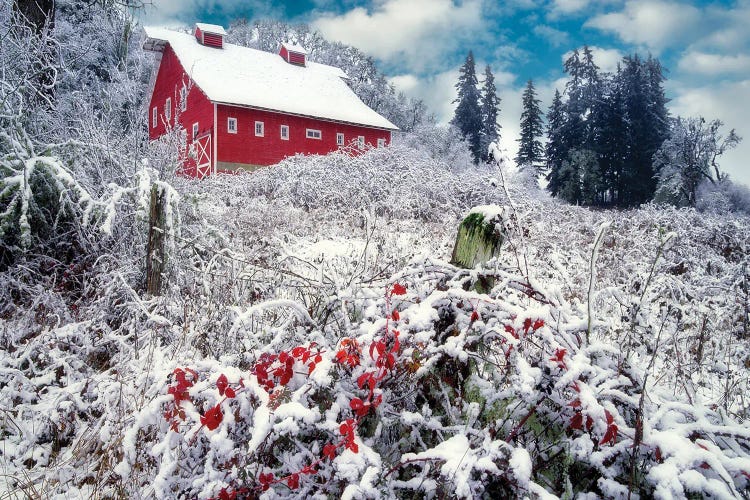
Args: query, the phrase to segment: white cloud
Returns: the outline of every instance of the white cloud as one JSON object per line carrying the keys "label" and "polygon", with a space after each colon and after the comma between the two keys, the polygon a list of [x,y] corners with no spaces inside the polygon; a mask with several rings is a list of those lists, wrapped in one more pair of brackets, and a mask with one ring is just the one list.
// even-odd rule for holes
{"label": "white cloud", "polygon": [[652,50],[657,51],[667,46],[682,43],[687,36],[693,37],[702,20],[702,15],[699,9],[691,5],[664,1],[629,0],[622,11],[595,16],[587,21],[583,26],[596,28],[603,31],[614,33],[626,43],[645,46]]}
{"label": "white cloud", "polygon": [[352,45],[377,58],[388,61],[394,59],[420,70],[442,60],[444,53],[460,46],[462,40],[475,37],[483,24],[482,0],[466,0],[457,4],[452,0],[381,0],[370,11],[360,6],[341,15],[324,14],[310,23],[328,38]]}
{"label": "white cloud", "polygon": [[538,36],[545,39],[552,47],[558,47],[568,43],[570,37],[568,33],[551,27],[551,26],[541,24],[539,25],[535,25],[533,29],[533,33]]}
{"label": "white cloud", "polygon": [[571,14],[580,11],[589,5],[589,0],[554,0],[552,10],[554,14]]}
{"label": "white cloud", "polygon": [[712,54],[696,51],[691,51],[682,56],[678,64],[680,70],[691,73],[698,73],[707,75],[711,75],[732,73],[739,74],[746,74],[750,73],[750,56],[743,54],[728,55],[716,54]]}
{"label": "white cloud", "polygon": [[[621,61],[624,56],[622,52],[616,49],[606,49],[595,46],[590,46],[589,49],[591,50],[595,64],[599,67],[601,71],[613,73],[617,68],[617,64]],[[562,55],[563,64],[573,53],[573,51],[569,51]],[[581,47],[578,52],[582,51]]]}
{"label": "white cloud", "polygon": [[675,89],[676,96],[668,106],[673,115],[688,116],[702,116],[709,120],[718,118],[725,123],[725,133],[734,128],[743,139],[737,148],[725,154],[720,160],[720,168],[729,173],[732,179],[750,186],[750,165],[748,165],[750,156],[750,127],[747,120],[749,109],[746,103],[750,103],[750,80],[735,82],[728,82],[696,88],[679,88]]}
{"label": "white cloud", "polygon": [[408,96],[418,98],[424,101],[430,112],[434,113],[439,123],[446,124],[452,119],[455,108],[454,100],[457,96],[455,87],[459,73],[459,67],[426,77],[420,78],[412,74],[400,75],[390,78],[389,82],[393,84],[397,91],[402,92]]}

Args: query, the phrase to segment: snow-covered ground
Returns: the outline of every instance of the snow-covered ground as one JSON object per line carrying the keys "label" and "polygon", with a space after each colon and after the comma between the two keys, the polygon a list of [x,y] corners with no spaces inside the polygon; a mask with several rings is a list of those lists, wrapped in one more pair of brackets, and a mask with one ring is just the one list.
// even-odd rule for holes
{"label": "snow-covered ground", "polygon": [[[408,146],[396,146],[358,156],[298,157],[251,175],[219,176],[199,182],[177,178],[180,218],[169,266],[169,286],[161,298],[145,297],[137,285],[142,255],[133,256],[131,269],[104,255],[90,267],[76,290],[40,281],[38,297],[0,320],[4,348],[0,360],[0,397],[3,413],[0,466],[8,493],[0,498],[23,498],[25,494],[53,497],[317,497],[336,495],[345,498],[438,497],[627,497],[684,498],[690,496],[747,497],[750,469],[748,410],[750,275],[747,269],[749,219],[650,206],[628,211],[598,211],[561,204],[533,187],[524,175],[490,168],[457,169]],[[460,218],[476,205],[503,205],[507,240],[499,259],[475,270],[462,270],[448,263]],[[600,233],[595,263],[591,252]]]}

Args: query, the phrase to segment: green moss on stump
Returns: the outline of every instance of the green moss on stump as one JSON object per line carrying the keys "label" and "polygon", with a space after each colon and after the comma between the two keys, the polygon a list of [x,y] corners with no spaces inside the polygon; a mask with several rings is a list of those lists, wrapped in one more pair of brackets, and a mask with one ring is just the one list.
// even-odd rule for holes
{"label": "green moss on stump", "polygon": [[460,224],[456,241],[452,254],[451,263],[464,268],[472,269],[479,263],[485,263],[498,254],[504,238],[501,232],[497,230],[494,221],[485,221],[484,215],[473,211]]}

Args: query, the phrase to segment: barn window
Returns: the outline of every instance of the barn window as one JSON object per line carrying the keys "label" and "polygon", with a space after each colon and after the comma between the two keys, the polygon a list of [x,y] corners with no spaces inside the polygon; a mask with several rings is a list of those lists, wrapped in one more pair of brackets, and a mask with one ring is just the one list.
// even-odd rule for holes
{"label": "barn window", "polygon": [[289,140],[289,126],[287,125],[281,125],[280,128],[280,136],[282,140]]}
{"label": "barn window", "polygon": [[260,121],[255,121],[255,136],[259,137],[263,137],[264,135],[264,122]]}
{"label": "barn window", "polygon": [[153,107],[152,110],[152,128],[156,128],[156,127],[158,123],[158,107]]}
{"label": "barn window", "polygon": [[192,125],[192,136],[193,140],[195,140],[198,134],[199,130],[199,123],[197,122]]}
{"label": "barn window", "polygon": [[183,112],[187,110],[187,87],[183,85],[180,91],[180,110]]}
{"label": "barn window", "polygon": [[363,136],[358,136],[357,143],[357,145],[359,149],[363,149],[365,144],[365,137]]}
{"label": "barn window", "polygon": [[322,134],[320,130],[312,129],[306,129],[306,136],[307,138],[316,139],[322,139]]}
{"label": "barn window", "polygon": [[377,141],[377,146],[380,147],[384,147],[385,145],[385,139],[383,138],[378,138]]}
{"label": "barn window", "polygon": [[342,133],[337,133],[337,145],[341,146],[344,145],[344,134]]}
{"label": "barn window", "polygon": [[228,133],[236,134],[237,132],[237,119],[235,118],[229,117],[228,120],[227,125],[227,129]]}
{"label": "barn window", "polygon": [[167,98],[165,104],[165,118],[168,123],[171,119],[171,98]]}

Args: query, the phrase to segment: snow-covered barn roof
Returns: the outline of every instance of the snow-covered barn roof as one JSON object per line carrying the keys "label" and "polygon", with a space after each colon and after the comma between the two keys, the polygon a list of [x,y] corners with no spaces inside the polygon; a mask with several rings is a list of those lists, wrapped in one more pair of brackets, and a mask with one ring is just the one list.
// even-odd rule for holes
{"label": "snow-covered barn roof", "polygon": [[210,24],[202,23],[196,23],[195,26],[204,32],[217,34],[221,35],[225,35],[227,34],[223,27],[219,25]]}
{"label": "snow-covered barn roof", "polygon": [[219,103],[257,108],[385,129],[398,130],[396,126],[363,103],[345,83],[346,75],[341,69],[331,66],[309,62],[304,66],[290,64],[277,54],[225,43],[222,49],[207,47],[197,42],[194,36],[162,28],[145,27],[147,39],[144,43],[144,49],[162,51],[167,43],[171,46],[184,69],[209,100]]}
{"label": "snow-covered barn roof", "polygon": [[305,48],[299,45],[286,42],[281,42],[283,43],[281,45],[285,48],[290,51],[296,52],[307,55],[307,52]]}

